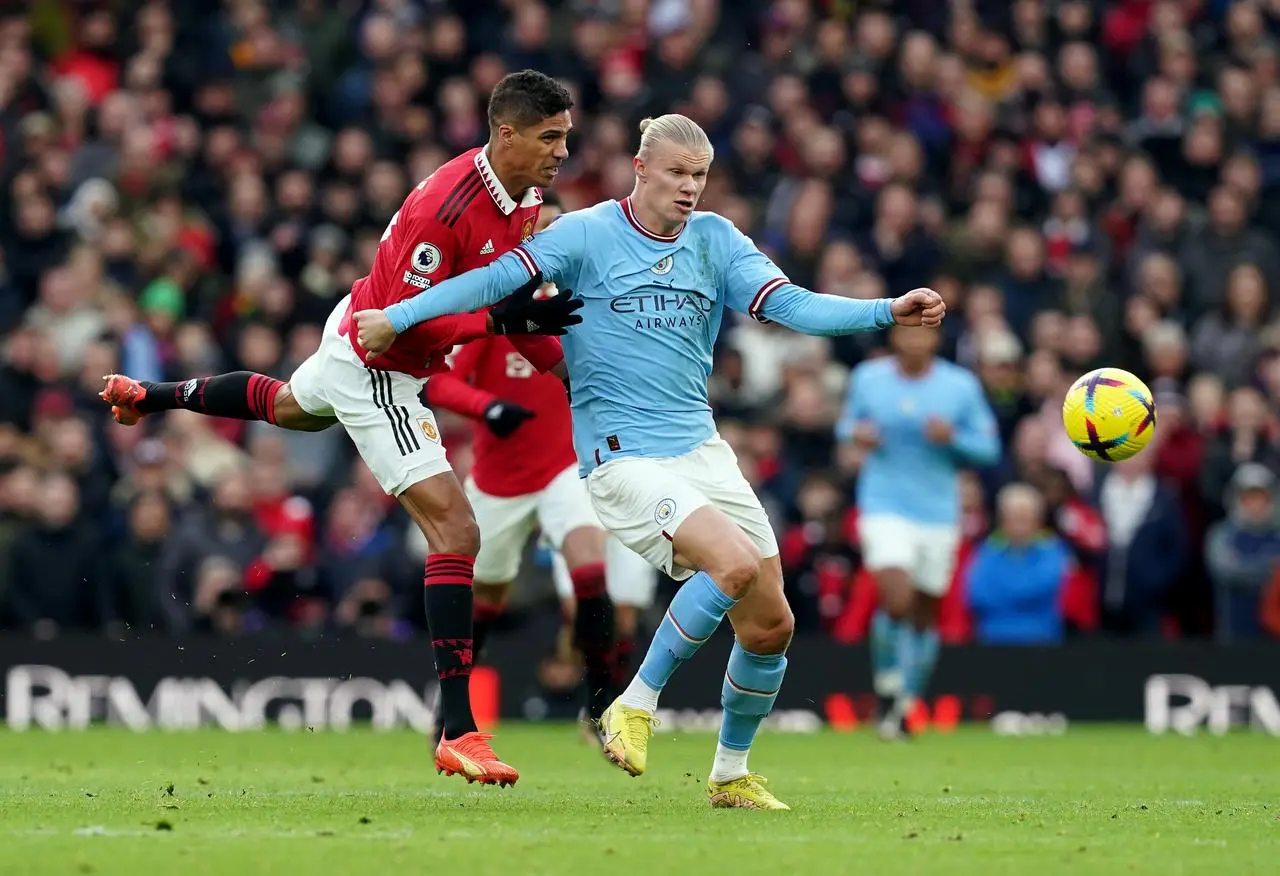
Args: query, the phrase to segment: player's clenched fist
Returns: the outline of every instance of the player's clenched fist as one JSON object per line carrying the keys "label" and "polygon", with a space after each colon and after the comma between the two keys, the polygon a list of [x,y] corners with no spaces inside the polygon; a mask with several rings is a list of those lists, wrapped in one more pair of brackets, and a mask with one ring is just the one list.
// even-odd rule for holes
{"label": "player's clenched fist", "polygon": [[946,307],[941,296],[936,292],[927,288],[918,288],[896,298],[892,303],[891,310],[897,325],[933,327],[940,325],[945,315]]}
{"label": "player's clenched fist", "polygon": [[374,309],[355,312],[352,317],[356,325],[358,343],[366,352],[366,361],[372,360],[388,349],[396,338],[397,334],[384,310]]}

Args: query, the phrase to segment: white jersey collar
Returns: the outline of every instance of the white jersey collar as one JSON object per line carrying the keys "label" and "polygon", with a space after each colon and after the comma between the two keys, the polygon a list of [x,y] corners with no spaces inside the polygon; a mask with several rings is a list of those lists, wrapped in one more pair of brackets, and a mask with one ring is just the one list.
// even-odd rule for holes
{"label": "white jersey collar", "polygon": [[495,203],[504,215],[509,215],[518,207],[534,207],[542,203],[541,190],[533,185],[524,191],[518,204],[510,195],[499,180],[487,156],[487,147],[480,147],[475,156],[474,163],[488,192]]}

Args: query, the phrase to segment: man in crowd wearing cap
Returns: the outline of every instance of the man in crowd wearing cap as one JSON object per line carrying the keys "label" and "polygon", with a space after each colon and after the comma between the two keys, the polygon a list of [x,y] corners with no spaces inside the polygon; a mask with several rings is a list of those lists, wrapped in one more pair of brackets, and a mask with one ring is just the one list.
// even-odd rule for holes
{"label": "man in crowd wearing cap", "polygon": [[1206,545],[1206,563],[1215,588],[1217,631],[1220,640],[1259,637],[1259,601],[1266,586],[1275,574],[1280,558],[1280,528],[1277,524],[1274,496],[1275,476],[1266,466],[1250,462],[1239,467],[1231,479],[1228,494],[1229,517],[1211,527]]}

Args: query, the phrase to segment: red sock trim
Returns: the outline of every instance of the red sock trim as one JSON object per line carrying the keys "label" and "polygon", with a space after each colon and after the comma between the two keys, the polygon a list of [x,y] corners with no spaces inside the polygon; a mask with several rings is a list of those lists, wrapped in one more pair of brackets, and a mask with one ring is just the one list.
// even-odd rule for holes
{"label": "red sock trim", "polygon": [[247,382],[246,395],[246,400],[249,410],[254,418],[275,425],[274,401],[280,389],[285,385],[282,381],[260,374],[252,374]]}
{"label": "red sock trim", "polygon": [[575,598],[581,600],[601,597],[606,593],[605,567],[603,563],[593,563],[573,568],[570,572]]}
{"label": "red sock trim", "polygon": [[504,613],[506,605],[505,599],[498,602],[489,601],[476,598],[474,601],[474,618],[479,621],[490,621],[500,616]]}
{"label": "red sock trim", "polygon": [[471,587],[473,582],[474,558],[465,555],[443,554],[432,554],[427,557],[424,579],[424,586],[443,585],[458,585]]}

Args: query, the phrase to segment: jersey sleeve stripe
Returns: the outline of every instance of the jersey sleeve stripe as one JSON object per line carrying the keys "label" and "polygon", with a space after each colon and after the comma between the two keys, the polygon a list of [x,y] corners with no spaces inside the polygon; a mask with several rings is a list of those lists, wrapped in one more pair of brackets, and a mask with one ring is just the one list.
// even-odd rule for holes
{"label": "jersey sleeve stripe", "polygon": [[461,179],[448,194],[436,216],[438,221],[444,222],[446,215],[450,213],[455,205],[465,194],[466,190],[480,185],[480,177],[478,171],[473,170]]}
{"label": "jersey sleeve stripe", "polygon": [[482,184],[478,178],[474,185],[468,186],[467,190],[461,195],[449,213],[440,221],[448,227],[453,227],[473,200],[481,190]]}
{"label": "jersey sleeve stripe", "polygon": [[535,276],[539,273],[539,269],[530,255],[522,248],[522,247],[516,246],[512,251],[520,260],[531,278]]}
{"label": "jersey sleeve stripe", "polygon": [[780,277],[771,280],[762,285],[754,297],[749,307],[748,312],[751,317],[760,321],[767,321],[762,315],[763,308],[768,297],[773,291],[788,282],[786,278]]}

